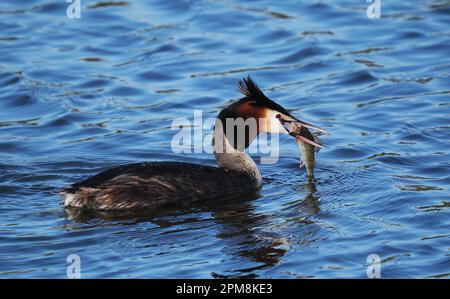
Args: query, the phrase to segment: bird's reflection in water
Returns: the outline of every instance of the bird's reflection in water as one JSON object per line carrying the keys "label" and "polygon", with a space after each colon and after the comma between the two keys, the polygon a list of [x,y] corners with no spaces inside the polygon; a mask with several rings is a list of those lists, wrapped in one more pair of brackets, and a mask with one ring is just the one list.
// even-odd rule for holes
{"label": "bird's reflection in water", "polygon": [[[259,193],[237,198],[216,200],[209,203],[200,203],[194,206],[186,207],[170,207],[156,212],[142,211],[135,211],[115,213],[111,212],[92,212],[73,209],[65,209],[65,216],[77,223],[86,223],[93,219],[99,219],[127,224],[142,222],[150,222],[162,228],[170,228],[171,226],[186,225],[190,223],[204,221],[204,219],[196,216],[200,212],[209,212],[213,221],[218,224],[219,229],[216,236],[225,242],[222,251],[235,265],[230,265],[230,270],[225,273],[211,273],[214,278],[248,278],[257,277],[255,271],[275,266],[288,251],[291,236],[279,232],[274,222],[281,219],[289,224],[296,223],[296,231],[298,227],[298,223],[311,224],[310,217],[319,212],[318,198],[314,195],[316,191],[315,183],[309,182],[300,187],[299,193],[306,193],[305,197],[288,203],[283,206],[279,215],[256,211],[254,201],[260,198]],[[297,240],[303,236],[297,235],[293,237]],[[309,228],[302,233],[311,233]],[[189,216],[185,218],[179,217],[181,215]]]}
{"label": "bird's reflection in water", "polygon": [[251,201],[246,200],[243,204],[242,201],[229,205],[227,209],[216,209],[213,212],[214,217],[220,225],[220,229],[217,236],[226,242],[222,250],[225,255],[233,257],[231,260],[236,262],[236,266],[230,267],[234,270],[224,274],[212,273],[212,276],[216,278],[227,278],[244,277],[251,278],[256,277],[254,271],[269,267],[278,263],[280,259],[288,250],[283,247],[287,244],[287,240],[263,228],[271,225],[271,216],[263,213],[258,213]]}
{"label": "bird's reflection in water", "polygon": [[[252,278],[257,277],[256,271],[271,267],[279,263],[290,247],[291,237],[295,241],[301,239],[305,236],[310,237],[314,232],[309,227],[302,231],[298,230],[298,223],[310,224],[314,223],[310,218],[320,211],[318,201],[318,197],[314,195],[317,190],[313,181],[300,186],[300,193],[306,193],[305,197],[285,204],[281,211],[275,216],[271,214],[262,213],[258,213],[251,201],[246,202],[243,206],[242,201],[228,210],[219,210],[214,214],[217,222],[221,224],[221,232],[217,236],[227,241],[227,245],[224,250],[228,256],[239,257],[237,260],[240,267],[229,272],[220,274],[216,273],[212,273],[213,277],[218,278]],[[294,233],[280,232],[277,223],[280,218],[287,223],[281,226],[287,226],[294,224]],[[242,258],[243,258],[250,263],[245,263]],[[240,266],[242,263],[244,267]]]}

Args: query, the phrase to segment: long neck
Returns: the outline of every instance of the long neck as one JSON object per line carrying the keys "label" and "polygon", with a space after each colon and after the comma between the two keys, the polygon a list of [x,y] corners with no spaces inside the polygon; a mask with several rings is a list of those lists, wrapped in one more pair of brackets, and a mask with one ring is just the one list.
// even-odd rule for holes
{"label": "long neck", "polygon": [[261,185],[262,180],[260,172],[256,164],[252,158],[247,154],[234,148],[229,142],[222,129],[221,129],[216,126],[214,133],[213,145],[214,153],[217,163],[222,167],[232,170],[242,172],[247,174],[255,180],[258,186]]}

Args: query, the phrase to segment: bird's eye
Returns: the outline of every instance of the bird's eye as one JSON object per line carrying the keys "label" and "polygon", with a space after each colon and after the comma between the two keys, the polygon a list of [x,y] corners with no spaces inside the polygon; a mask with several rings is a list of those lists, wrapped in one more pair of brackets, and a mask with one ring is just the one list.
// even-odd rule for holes
{"label": "bird's eye", "polygon": [[276,114],[276,118],[279,118],[277,119],[281,118],[281,114]]}

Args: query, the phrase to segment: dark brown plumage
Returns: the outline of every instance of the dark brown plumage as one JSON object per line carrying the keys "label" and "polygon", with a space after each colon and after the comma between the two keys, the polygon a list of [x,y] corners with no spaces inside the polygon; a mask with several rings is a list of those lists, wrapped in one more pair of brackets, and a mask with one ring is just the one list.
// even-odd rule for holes
{"label": "dark brown plumage", "polygon": [[241,194],[250,194],[256,192],[254,179],[244,173],[217,167],[178,162],[148,162],[124,165],[109,169],[83,181],[74,184],[63,191],[70,194],[75,194],[69,206],[105,210],[111,210],[141,208],[156,208],[170,205],[179,206],[188,205],[194,202],[204,200],[212,200],[219,197],[231,197]]}

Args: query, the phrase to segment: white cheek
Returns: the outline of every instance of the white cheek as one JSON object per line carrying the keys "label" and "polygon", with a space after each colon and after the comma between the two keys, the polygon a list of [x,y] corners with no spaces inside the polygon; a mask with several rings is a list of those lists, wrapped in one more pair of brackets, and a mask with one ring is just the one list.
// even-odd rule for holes
{"label": "white cheek", "polygon": [[275,133],[288,134],[287,130],[283,127],[280,121],[277,117],[279,113],[275,111],[270,111],[265,118],[260,121],[264,121],[263,130],[264,131],[270,133]]}

